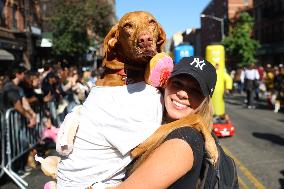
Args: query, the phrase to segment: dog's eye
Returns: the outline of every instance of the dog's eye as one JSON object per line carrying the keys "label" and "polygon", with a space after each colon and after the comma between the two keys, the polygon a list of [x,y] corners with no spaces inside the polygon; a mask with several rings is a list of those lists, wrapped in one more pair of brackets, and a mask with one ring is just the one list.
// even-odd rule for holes
{"label": "dog's eye", "polygon": [[156,23],[157,22],[153,19],[149,20],[149,22],[150,25],[155,25]]}
{"label": "dog's eye", "polygon": [[130,23],[126,23],[123,27],[124,29],[128,29],[132,28],[132,24]]}

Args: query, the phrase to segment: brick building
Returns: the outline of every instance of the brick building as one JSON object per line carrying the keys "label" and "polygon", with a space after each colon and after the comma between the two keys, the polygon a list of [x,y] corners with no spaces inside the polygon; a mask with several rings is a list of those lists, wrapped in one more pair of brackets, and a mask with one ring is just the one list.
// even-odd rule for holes
{"label": "brick building", "polygon": [[222,39],[222,32],[221,21],[215,20],[217,19],[210,18],[210,16],[216,17],[223,20],[224,25],[223,29],[225,36],[228,32],[228,27],[230,20],[234,19],[234,18],[237,14],[239,12],[243,10],[251,9],[253,5],[253,0],[211,0],[211,1],[205,8],[202,12],[201,15],[206,15],[202,17],[201,18],[201,36],[202,42],[201,49],[201,53],[204,57],[205,51],[205,49],[208,44],[217,43],[221,41]]}
{"label": "brick building", "polygon": [[261,46],[257,52],[257,57],[258,63],[264,65],[268,64],[275,65],[284,64],[284,0],[254,0],[254,16],[255,22],[254,33],[254,37],[260,42]]}
{"label": "brick building", "polygon": [[0,66],[0,70],[7,70],[7,67],[13,65],[13,64],[24,63],[27,68],[31,68],[31,63],[35,61],[32,57],[36,57],[37,50],[37,46],[36,44],[37,40],[41,38],[41,21],[40,12],[39,1],[33,0],[1,0],[0,3],[0,60],[1,64]]}

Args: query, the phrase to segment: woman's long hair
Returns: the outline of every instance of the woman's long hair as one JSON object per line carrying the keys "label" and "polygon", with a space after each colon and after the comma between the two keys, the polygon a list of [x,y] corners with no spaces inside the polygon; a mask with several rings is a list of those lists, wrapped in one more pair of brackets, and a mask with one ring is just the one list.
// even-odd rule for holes
{"label": "woman's long hair", "polygon": [[[203,118],[203,122],[207,125],[209,130],[211,131],[213,127],[213,106],[210,97],[206,97],[199,107],[198,107],[196,112],[195,113],[195,114],[199,114]],[[162,144],[165,139],[173,130],[168,130],[168,131],[164,133],[156,143],[151,144],[147,150],[137,159],[133,167],[130,172],[132,173],[135,169],[136,169],[149,157],[152,152]],[[194,125],[190,127],[193,127],[194,129]],[[183,127],[187,127],[185,126],[180,126]]]}

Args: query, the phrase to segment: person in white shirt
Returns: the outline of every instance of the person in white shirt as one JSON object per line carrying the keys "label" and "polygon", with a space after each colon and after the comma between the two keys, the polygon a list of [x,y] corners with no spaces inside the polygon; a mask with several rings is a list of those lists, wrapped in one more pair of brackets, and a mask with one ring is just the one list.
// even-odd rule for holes
{"label": "person in white shirt", "polygon": [[79,189],[86,188],[96,182],[100,182],[107,186],[112,186],[118,184],[125,176],[125,168],[132,160],[130,155],[130,151],[145,140],[149,136],[161,125],[163,110],[161,95],[159,90],[143,82],[136,83],[123,86],[109,87],[93,87],[89,95],[84,103],[80,108],[80,116],[78,129],[75,138],[72,152],[67,156],[62,158],[58,165],[57,182],[57,188],[62,189]]}

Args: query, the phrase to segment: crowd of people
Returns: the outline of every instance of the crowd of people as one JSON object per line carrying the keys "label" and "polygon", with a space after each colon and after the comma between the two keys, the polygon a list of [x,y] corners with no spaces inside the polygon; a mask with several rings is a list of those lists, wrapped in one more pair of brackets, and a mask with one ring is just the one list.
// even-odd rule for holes
{"label": "crowd of people", "polygon": [[277,66],[273,66],[268,63],[265,67],[259,66],[251,65],[245,68],[239,68],[230,72],[234,82],[234,88],[233,93],[240,93],[238,94],[246,93],[247,97],[246,102],[248,108],[255,108],[255,100],[266,100],[269,105],[273,107],[274,112],[277,113],[284,104],[284,67],[282,63]]}
{"label": "crowd of people", "polygon": [[[32,107],[35,107],[39,105],[45,105],[50,102],[54,102],[57,115],[59,115],[71,108],[72,103],[81,104],[85,99],[88,94],[90,89],[95,83],[96,78],[94,72],[87,70],[84,71],[80,70],[75,66],[71,66],[67,63],[59,63],[57,64],[47,63],[41,68],[36,71],[27,70],[22,66],[17,66],[8,71],[9,73],[0,77],[0,89],[2,101],[1,105],[2,105],[1,109],[4,111],[13,107],[29,120],[31,126],[37,121],[34,119],[35,111]],[[46,112],[47,117],[53,112]],[[17,104],[17,100],[19,100],[20,104]],[[55,125],[57,123],[52,120]],[[67,101],[69,105],[67,106]]]}
{"label": "crowd of people", "polygon": [[[0,95],[1,105],[0,109],[3,117],[8,109],[13,108],[26,118],[28,127],[32,129],[41,121],[44,127],[42,135],[42,143],[54,146],[57,129],[67,113],[71,111],[74,106],[83,102],[87,96],[90,90],[95,84],[96,77],[95,76],[96,72],[89,69],[82,70],[75,66],[71,66],[65,61],[56,63],[50,62],[43,65],[43,67],[35,71],[28,70],[23,66],[19,65],[7,70],[7,74],[0,75]],[[26,163],[22,164],[21,166],[17,167],[15,171],[22,171],[26,169],[27,165],[33,167],[33,165],[28,165],[28,158],[24,158]],[[39,114],[43,112],[44,118],[40,119]],[[37,150],[41,151],[42,146],[39,145]]]}

